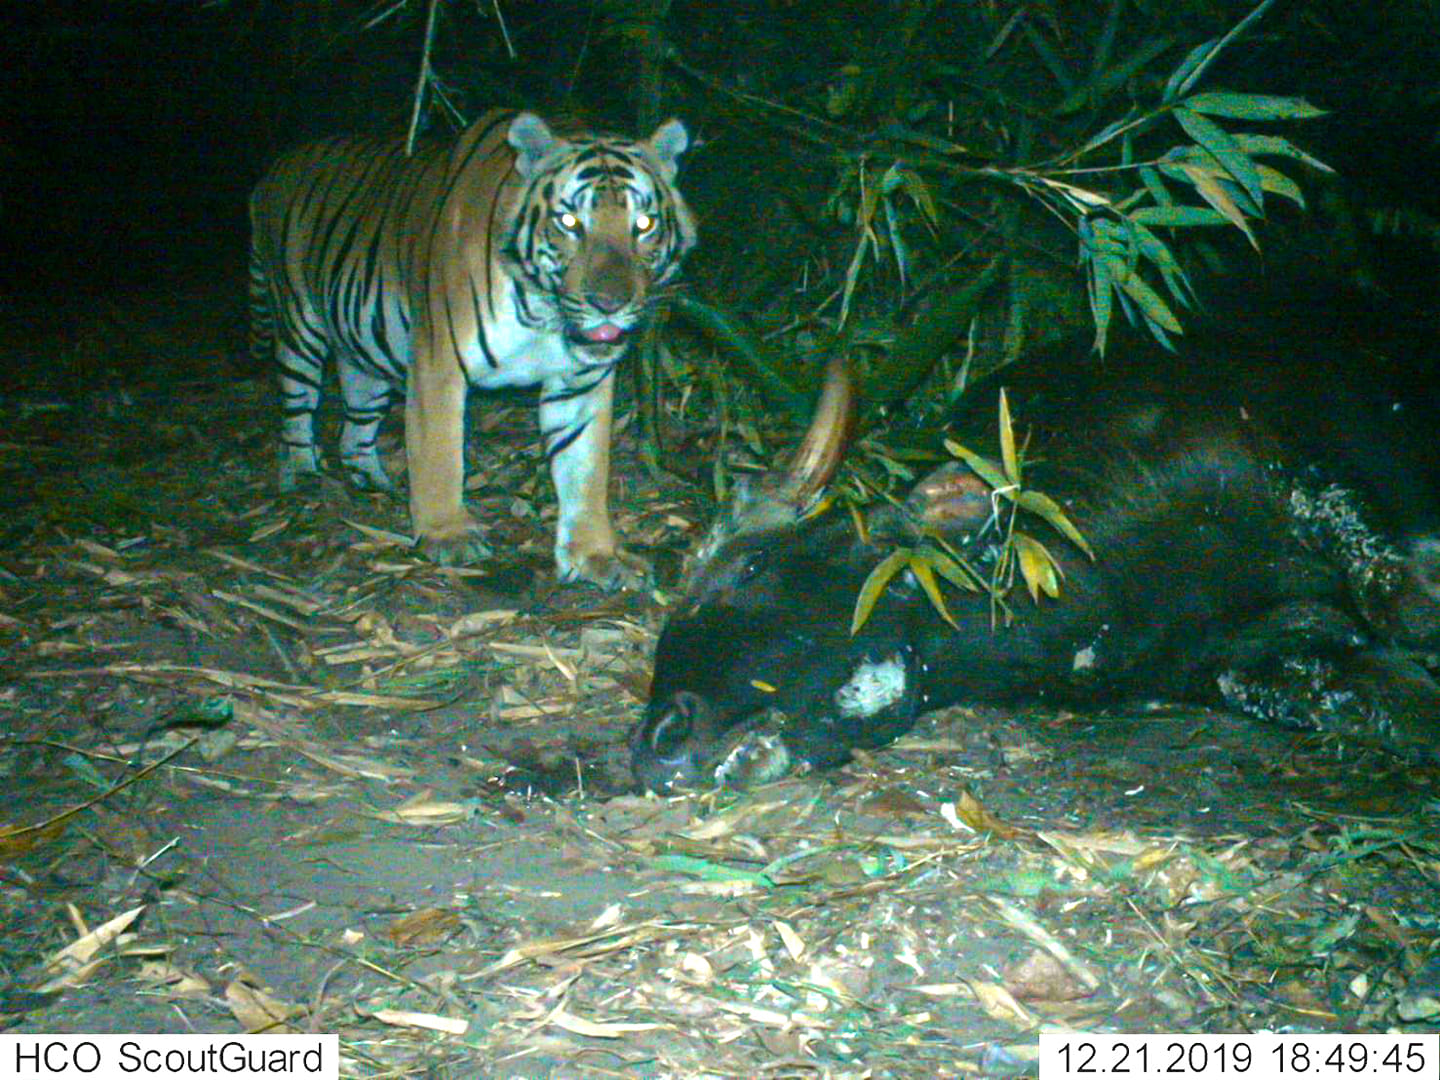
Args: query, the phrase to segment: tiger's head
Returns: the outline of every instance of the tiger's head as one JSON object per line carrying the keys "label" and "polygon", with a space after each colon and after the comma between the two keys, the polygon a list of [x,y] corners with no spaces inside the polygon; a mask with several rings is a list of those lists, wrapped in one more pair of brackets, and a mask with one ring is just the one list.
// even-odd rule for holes
{"label": "tiger's head", "polygon": [[571,345],[599,364],[618,357],[647,314],[660,288],[672,279],[696,237],[694,219],[673,183],[679,156],[689,145],[689,135],[680,120],[667,120],[645,141],[589,134],[561,137],[534,113],[520,113],[512,122],[507,135],[523,190],[505,256],[518,271],[521,310],[560,329]]}

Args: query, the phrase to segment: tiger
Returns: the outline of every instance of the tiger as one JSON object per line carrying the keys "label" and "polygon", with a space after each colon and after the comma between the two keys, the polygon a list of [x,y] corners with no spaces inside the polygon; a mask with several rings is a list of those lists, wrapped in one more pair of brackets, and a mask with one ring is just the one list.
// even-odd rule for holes
{"label": "tiger", "polygon": [[464,416],[468,390],[539,384],[539,429],[559,504],[554,549],[559,577],[614,588],[640,586],[648,580],[648,564],[619,544],[607,504],[615,367],[696,240],[696,221],[675,185],[678,161],[691,142],[683,122],[668,119],[646,140],[553,128],[535,113],[493,110],[465,129],[453,143],[423,146],[407,157],[404,141],[343,136],[304,145],[279,158],[250,195],[251,355],[278,368],[280,404],[279,488],[287,492],[322,469],[314,428],[327,356],[334,356],[344,408],[338,456],[345,479],[363,491],[394,490],[377,452],[377,432],[392,403],[403,396],[411,526],[421,553],[441,564],[467,563],[490,555],[463,503]]}

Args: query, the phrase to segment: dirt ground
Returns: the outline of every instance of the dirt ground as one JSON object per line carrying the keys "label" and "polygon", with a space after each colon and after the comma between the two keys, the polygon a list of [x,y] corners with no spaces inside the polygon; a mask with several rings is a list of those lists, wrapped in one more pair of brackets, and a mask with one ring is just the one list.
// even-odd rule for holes
{"label": "dirt ground", "polygon": [[[1155,706],[1101,717],[954,709],[930,716],[900,745],[835,772],[738,792],[660,799],[633,792],[624,741],[642,706],[664,597],[555,586],[549,563],[553,502],[527,397],[476,401],[470,500],[499,556],[487,566],[444,571],[407,550],[404,504],[325,483],[292,499],[274,493],[274,405],[268,380],[236,376],[234,304],[198,290],[77,313],[5,312],[0,407],[0,769],[6,788],[0,820],[0,1028],[14,1032],[339,1031],[348,1075],[461,1077],[728,1076],[1012,1076],[1034,1071],[1037,1031],[1434,1031],[1440,1028],[1440,803],[1437,776],[1379,754],[1211,714]],[[657,558],[665,585],[708,515],[699,489],[716,433],[693,426],[658,480],[638,464],[634,424],[620,434],[615,502],[624,534]],[[392,424],[386,462],[400,476],[403,454]]]}

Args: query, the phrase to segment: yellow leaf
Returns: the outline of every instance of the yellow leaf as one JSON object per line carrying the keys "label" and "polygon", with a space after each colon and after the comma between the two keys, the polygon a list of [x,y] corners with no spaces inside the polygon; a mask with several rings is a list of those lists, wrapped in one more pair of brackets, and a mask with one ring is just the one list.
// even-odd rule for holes
{"label": "yellow leaf", "polygon": [[869,574],[858,595],[851,625],[851,635],[856,634],[868,619],[885,588],[893,577],[906,566],[910,559],[912,549],[903,547],[893,552],[878,564]]}
{"label": "yellow leaf", "polygon": [[1043,592],[1052,599],[1059,597],[1059,567],[1044,545],[1026,534],[1016,531],[1013,536],[1021,571],[1033,600],[1038,603],[1039,593]]}
{"label": "yellow leaf", "polygon": [[927,546],[916,550],[915,557],[924,560],[930,568],[958,588],[968,591],[976,592],[985,590],[983,581],[969,565],[945,552]]}
{"label": "yellow leaf", "polygon": [[1002,468],[984,457],[975,453],[954,440],[946,439],[944,445],[951,454],[962,459],[977,475],[996,491],[1002,492],[1009,488],[1010,484]]}
{"label": "yellow leaf", "polygon": [[1022,508],[1043,518],[1069,539],[1089,557],[1093,560],[1095,555],[1088,542],[1070,520],[1063,510],[1054,500],[1040,492],[1026,491],[1017,495],[1016,502]]}
{"label": "yellow leaf", "polygon": [[999,396],[999,435],[1001,443],[1002,461],[1006,476],[1012,485],[1018,488],[1021,483],[1020,465],[1016,452],[1012,422],[1006,393],[1002,386]]}
{"label": "yellow leaf", "polygon": [[1190,162],[1183,162],[1178,166],[1191,182],[1202,199],[1244,233],[1254,249],[1259,250],[1258,242],[1249,226],[1244,213],[1224,189],[1221,182],[1224,177],[1219,174],[1218,163],[1213,169]]}
{"label": "yellow leaf", "polygon": [[947,623],[954,627],[958,628],[945,603],[931,566],[923,557],[913,555],[909,560],[909,566],[936,610]]}
{"label": "yellow leaf", "polygon": [[1014,827],[997,816],[968,790],[962,788],[959,800],[954,806],[954,812],[957,818],[977,833],[990,833],[1001,839],[1013,839],[1024,834],[1024,830]]}

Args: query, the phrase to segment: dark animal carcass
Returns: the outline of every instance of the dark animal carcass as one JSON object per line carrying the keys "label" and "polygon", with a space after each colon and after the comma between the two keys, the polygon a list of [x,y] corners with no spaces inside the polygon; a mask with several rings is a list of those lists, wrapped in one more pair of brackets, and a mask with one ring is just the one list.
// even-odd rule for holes
{"label": "dark animal carcass", "polygon": [[[948,603],[959,629],[944,624],[914,580],[896,578],[858,635],[849,633],[851,614],[864,579],[886,554],[931,527],[983,564],[994,543],[989,492],[956,463],[921,482],[902,510],[873,511],[864,541],[847,513],[812,513],[841,455],[851,395],[842,370],[833,367],[810,431],[788,469],[740,491],[697,555],[684,596],[659,638],[650,706],[632,741],[634,773],[649,788],[768,778],[799,762],[822,768],[897,738],[927,709],[956,704],[1044,702],[1076,708],[1142,698],[1202,703],[1293,726],[1333,731],[1424,758],[1440,754],[1440,693],[1422,650],[1440,645],[1440,444],[1431,391],[1419,377],[1355,350],[1234,334],[1209,336],[1174,355],[1141,346],[1103,364],[1078,349],[1003,372],[1018,438],[1029,434],[1025,485],[1057,500],[1095,549],[1093,561],[1035,517],[1020,523],[1056,555],[1064,574],[1059,601],[1012,594],[1013,621],[996,626],[988,596],[950,592]],[[998,380],[972,387],[954,429],[962,442],[993,456]]]}

